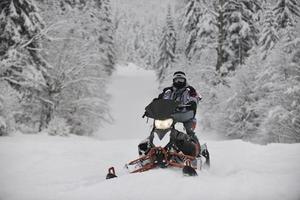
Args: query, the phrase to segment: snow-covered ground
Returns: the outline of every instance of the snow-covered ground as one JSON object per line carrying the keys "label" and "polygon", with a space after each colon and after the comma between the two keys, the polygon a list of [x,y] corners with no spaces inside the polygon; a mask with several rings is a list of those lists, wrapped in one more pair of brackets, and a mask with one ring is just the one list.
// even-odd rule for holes
{"label": "snow-covered ground", "polygon": [[[200,172],[198,177],[183,177],[180,171],[176,169],[158,169],[138,174],[125,174],[122,168],[127,161],[137,157],[137,144],[141,138],[146,137],[149,126],[140,118],[145,105],[157,94],[154,76],[152,72],[141,70],[134,66],[120,68],[115,75],[110,89],[112,96],[112,114],[115,119],[115,123],[99,130],[97,136],[103,140],[76,136],[64,137],[56,137],[45,135],[27,135],[17,134],[7,137],[0,137],[0,200],[119,200],[162,199],[199,199],[242,200],[246,199],[267,200],[300,200],[300,144],[273,144],[262,146],[236,140],[230,141],[207,141],[211,155],[211,170]],[[106,171],[109,166],[116,166],[116,170],[119,175],[118,179],[105,180]],[[137,91],[138,97],[132,95]]]}
{"label": "snow-covered ground", "polygon": [[127,66],[119,67],[117,71],[114,73],[112,82],[108,89],[108,93],[111,94],[110,107],[111,105],[111,112],[114,119],[114,123],[106,125],[105,127],[100,129],[96,136],[102,139],[127,139],[146,138],[149,131],[147,131],[150,123],[147,126],[145,119],[142,118],[144,111],[145,106],[150,103],[153,98],[158,95],[158,86],[155,75],[152,71],[143,70],[135,65],[131,64]]}

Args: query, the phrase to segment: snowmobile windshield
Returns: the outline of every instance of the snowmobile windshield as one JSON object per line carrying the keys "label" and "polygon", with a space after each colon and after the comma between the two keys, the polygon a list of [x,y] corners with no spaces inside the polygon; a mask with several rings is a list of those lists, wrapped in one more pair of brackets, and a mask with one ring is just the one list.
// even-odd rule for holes
{"label": "snowmobile windshield", "polygon": [[154,99],[145,109],[145,116],[151,118],[159,120],[164,120],[172,118],[173,114],[174,114],[179,103],[173,100],[165,99]]}

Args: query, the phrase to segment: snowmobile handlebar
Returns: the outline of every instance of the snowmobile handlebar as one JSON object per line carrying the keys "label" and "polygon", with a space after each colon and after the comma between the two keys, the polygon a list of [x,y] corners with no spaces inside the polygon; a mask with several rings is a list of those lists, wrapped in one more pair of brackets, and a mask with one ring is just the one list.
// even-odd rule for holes
{"label": "snowmobile handlebar", "polygon": [[191,105],[189,104],[185,104],[183,105],[179,105],[176,107],[181,108],[191,107]]}
{"label": "snowmobile handlebar", "polygon": [[[185,104],[181,105],[178,105],[176,109],[177,111],[185,108],[191,108],[191,105],[189,104]],[[145,117],[147,114],[145,111],[144,114],[143,113],[142,118],[146,118]]]}

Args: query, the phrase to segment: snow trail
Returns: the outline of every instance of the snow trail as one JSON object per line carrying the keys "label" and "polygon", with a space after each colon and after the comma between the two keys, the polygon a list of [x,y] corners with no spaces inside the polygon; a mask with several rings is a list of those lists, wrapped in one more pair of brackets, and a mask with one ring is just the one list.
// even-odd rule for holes
{"label": "snow trail", "polygon": [[157,89],[158,87],[155,75],[153,71],[147,70],[140,68],[133,64],[129,64],[128,66],[119,66],[116,71],[113,75],[112,82],[108,88],[108,92],[111,96],[111,113],[114,120],[113,124],[109,124],[104,127],[99,129],[97,136],[101,139],[133,139],[140,138],[138,139],[146,138],[149,133],[149,125],[146,124],[146,120],[142,118],[145,106],[149,104],[153,98],[157,96],[158,91]]}

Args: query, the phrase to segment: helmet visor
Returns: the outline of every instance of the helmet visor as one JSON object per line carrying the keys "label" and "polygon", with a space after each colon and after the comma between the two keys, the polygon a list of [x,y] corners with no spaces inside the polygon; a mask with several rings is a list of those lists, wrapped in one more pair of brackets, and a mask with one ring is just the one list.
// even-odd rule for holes
{"label": "helmet visor", "polygon": [[172,82],[177,83],[185,83],[186,81],[186,79],[184,78],[179,77],[172,80],[174,81]]}

